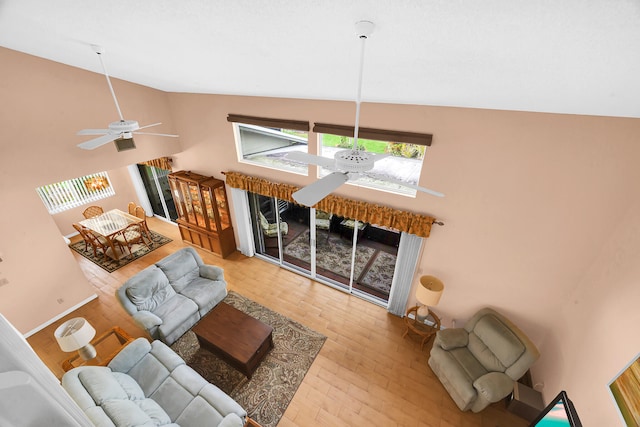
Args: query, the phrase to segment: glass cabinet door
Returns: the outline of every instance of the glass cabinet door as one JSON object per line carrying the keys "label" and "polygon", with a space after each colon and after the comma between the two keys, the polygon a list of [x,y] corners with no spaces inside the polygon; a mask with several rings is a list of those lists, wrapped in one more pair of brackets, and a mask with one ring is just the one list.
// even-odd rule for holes
{"label": "glass cabinet door", "polygon": [[213,231],[217,231],[217,226],[215,216],[214,207],[212,201],[211,187],[201,187],[202,196],[206,214],[209,225],[209,229]]}
{"label": "glass cabinet door", "polygon": [[215,199],[217,204],[221,227],[223,230],[228,228],[231,226],[229,210],[228,204],[226,198],[226,194],[224,186],[219,186],[214,190],[215,194]]}
{"label": "glass cabinet door", "polygon": [[195,219],[193,223],[201,227],[206,228],[206,221],[204,215],[204,210],[202,205],[202,201],[200,200],[199,185],[193,182],[189,184],[189,191]]}
{"label": "glass cabinet door", "polygon": [[189,184],[185,182],[180,182],[181,193],[184,199],[185,209],[186,213],[185,218],[189,223],[195,224],[196,222],[195,212],[194,212],[192,199],[191,194],[189,190]]}
{"label": "glass cabinet door", "polygon": [[184,220],[185,216],[184,208],[183,207],[184,203],[178,183],[174,179],[170,179],[169,182],[173,198],[175,202],[178,217]]}

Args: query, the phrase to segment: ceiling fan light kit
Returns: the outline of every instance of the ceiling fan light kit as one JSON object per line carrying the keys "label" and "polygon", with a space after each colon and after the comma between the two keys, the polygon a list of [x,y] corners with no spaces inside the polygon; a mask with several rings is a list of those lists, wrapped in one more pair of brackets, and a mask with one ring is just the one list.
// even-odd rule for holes
{"label": "ceiling fan light kit", "polygon": [[156,123],[140,127],[138,121],[132,120],[125,120],[123,116],[108,73],[102,57],[104,53],[104,48],[98,45],[90,45],[98,56],[120,119],[109,124],[107,129],[84,129],[77,132],[77,135],[103,135],[77,145],[80,149],[92,150],[113,141],[115,141],[117,151],[123,151],[136,148],[133,139],[133,134],[142,134],[169,137],[178,137],[178,135],[142,132],[138,132],[139,130],[159,125],[162,123]]}
{"label": "ceiling fan light kit", "polygon": [[356,111],[353,142],[353,148],[335,152],[333,161],[324,157],[297,151],[286,154],[288,159],[314,165],[320,166],[333,172],[332,173],[297,191],[292,194],[293,199],[299,204],[310,207],[316,204],[347,181],[356,180],[362,176],[382,180],[407,187],[439,197],[444,197],[442,193],[391,178],[381,177],[366,173],[374,168],[375,162],[389,156],[385,154],[376,154],[367,152],[358,148],[358,138],[361,100],[362,80],[364,64],[365,42],[372,34],[375,26],[372,22],[363,20],[356,23],[356,34],[361,41],[361,50],[358,85],[356,100]]}

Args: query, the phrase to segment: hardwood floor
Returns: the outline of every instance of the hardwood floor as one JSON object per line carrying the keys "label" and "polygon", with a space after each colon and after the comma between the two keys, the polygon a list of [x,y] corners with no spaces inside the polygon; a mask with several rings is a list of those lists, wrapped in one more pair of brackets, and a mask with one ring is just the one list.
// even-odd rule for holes
{"label": "hardwood floor", "polygon": [[[430,345],[420,352],[420,339],[410,335],[403,340],[404,327],[402,319],[387,313],[385,309],[313,281],[256,258],[247,258],[237,252],[226,259],[199,249],[205,263],[222,266],[230,289],[324,334],[328,338],[280,422],[278,426],[344,426],[348,425],[457,427],[503,427],[526,426],[527,422],[507,411],[504,402],[498,402],[479,414],[459,411],[427,364]],[[146,336],[119,305],[114,296],[115,291],[125,280],[144,268],[185,245],[180,239],[177,227],[152,217],[148,222],[150,228],[175,240],[144,257],[110,274],[72,251],[88,280],[95,288],[98,298],[28,338],[29,342],[46,365],[60,378],[63,373],[60,363],[70,355],[58,349],[53,333],[57,326],[72,317],[81,316],[89,320],[99,334],[117,324],[134,337]]]}

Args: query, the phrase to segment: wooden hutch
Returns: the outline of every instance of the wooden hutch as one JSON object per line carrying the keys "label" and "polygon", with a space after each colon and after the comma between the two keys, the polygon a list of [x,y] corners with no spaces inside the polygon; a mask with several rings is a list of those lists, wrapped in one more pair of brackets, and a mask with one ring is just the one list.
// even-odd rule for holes
{"label": "wooden hutch", "polygon": [[208,176],[201,175],[190,171],[178,171],[168,175],[168,179],[178,215],[177,221],[182,239],[201,248],[218,254],[225,258],[237,249],[230,216],[224,181]]}

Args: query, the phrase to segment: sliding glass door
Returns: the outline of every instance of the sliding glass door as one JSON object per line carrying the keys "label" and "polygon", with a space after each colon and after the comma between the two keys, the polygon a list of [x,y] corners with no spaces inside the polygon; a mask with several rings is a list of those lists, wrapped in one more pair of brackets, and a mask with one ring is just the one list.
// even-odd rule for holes
{"label": "sliding glass door", "polygon": [[248,193],[250,214],[252,219],[254,242],[256,253],[287,268],[299,271],[317,280],[352,293],[367,297],[381,303],[388,301],[395,268],[400,232],[361,222],[351,218],[340,217],[333,214],[264,196]]}
{"label": "sliding glass door", "polygon": [[137,166],[154,214],[164,218],[175,222],[177,218],[177,214],[176,209],[168,182],[167,176],[171,171],[150,166],[138,164]]}

